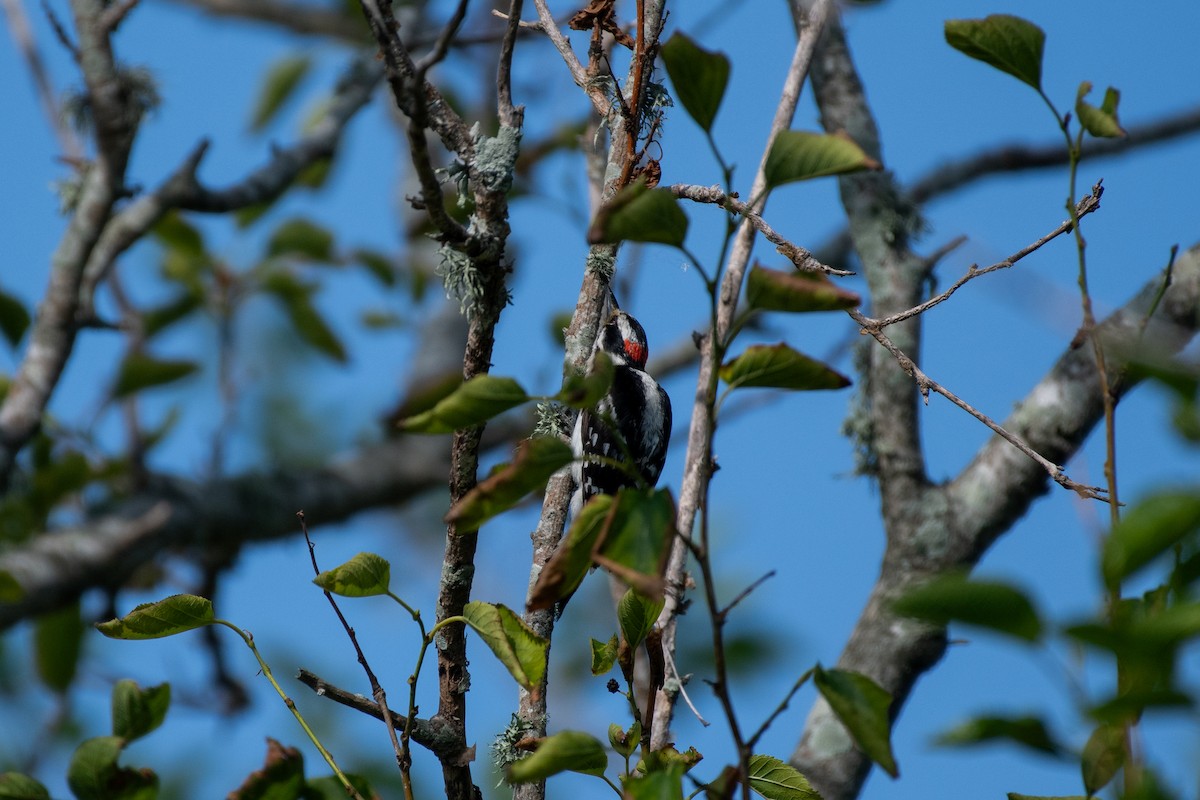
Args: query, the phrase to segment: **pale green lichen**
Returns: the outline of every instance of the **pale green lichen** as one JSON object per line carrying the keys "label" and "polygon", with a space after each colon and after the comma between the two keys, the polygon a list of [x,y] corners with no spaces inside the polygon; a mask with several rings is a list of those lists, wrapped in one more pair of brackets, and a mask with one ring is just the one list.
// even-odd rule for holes
{"label": "pale green lichen", "polygon": [[540,735],[545,723],[544,716],[540,723],[541,728],[513,714],[510,722],[503,731],[499,733],[490,748],[493,762],[502,774],[497,786],[504,784],[504,776],[508,767],[528,756],[528,751],[521,749],[516,745],[529,737]]}
{"label": "pale green lichen", "polygon": [[511,187],[514,169],[518,154],[521,135],[520,129],[501,125],[495,137],[484,136],[475,131],[475,150],[474,169],[481,188],[489,192],[507,193]]}

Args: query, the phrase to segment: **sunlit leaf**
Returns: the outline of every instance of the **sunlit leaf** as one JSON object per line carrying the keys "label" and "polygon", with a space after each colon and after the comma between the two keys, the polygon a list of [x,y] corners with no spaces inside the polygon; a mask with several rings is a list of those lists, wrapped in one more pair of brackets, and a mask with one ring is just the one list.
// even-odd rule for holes
{"label": "sunlit leaf", "polygon": [[1108,785],[1126,760],[1125,729],[1121,726],[1101,725],[1094,730],[1084,748],[1081,759],[1081,770],[1085,790],[1089,796],[1095,795],[1098,791]]}
{"label": "sunlit leaf", "polygon": [[731,388],[748,387],[778,388],[796,390],[840,389],[850,385],[849,379],[827,366],[795,350],[783,343],[773,345],[753,345],[740,355],[722,365],[720,369],[720,376]]}
{"label": "sunlit leaf", "polygon": [[45,786],[36,780],[26,775],[15,772],[0,773],[0,800],[51,800],[51,796]]}
{"label": "sunlit leaf", "polygon": [[132,640],[162,638],[198,628],[212,623],[215,617],[211,600],[193,595],[179,594],[158,601],[139,605],[126,616],[95,625],[101,633],[111,638]]}
{"label": "sunlit leaf", "polygon": [[192,361],[159,359],[137,352],[131,352],[125,358],[119,367],[112,394],[116,398],[123,398],[146,389],[166,385],[190,376],[199,369],[199,365]]}
{"label": "sunlit leaf", "polygon": [[691,117],[706,131],[710,131],[725,92],[730,73],[730,61],[724,54],[705,50],[682,32],[676,31],[662,47],[660,53],[664,65],[675,89],[676,97]]}
{"label": "sunlit leaf", "polygon": [[995,14],[982,19],[946,20],[943,33],[948,44],[972,58],[982,61],[1017,78],[1040,92],[1045,34],[1039,27],[1019,17],[1005,14]]}
{"label": "sunlit leaf", "polygon": [[814,683],[821,694],[863,752],[890,775],[897,778],[899,772],[891,749],[889,711],[892,700],[891,695],[868,677],[858,673],[837,669],[825,670],[818,665],[814,671]]}
{"label": "sunlit leaf", "polygon": [[74,679],[81,651],[84,626],[77,601],[40,617],[36,621],[34,633],[34,644],[38,676],[47,687],[60,694],[67,691]]}
{"label": "sunlit leaf", "polygon": [[751,756],[749,763],[749,779],[751,788],[759,794],[769,800],[821,800],[820,794],[813,788],[803,774],[788,764],[772,756],[759,754]]}
{"label": "sunlit leaf", "polygon": [[17,347],[31,322],[30,314],[21,301],[14,296],[0,290],[0,332],[11,347]]}
{"label": "sunlit leaf", "polygon": [[853,141],[844,135],[785,130],[778,134],[772,144],[765,166],[765,175],[768,188],[774,188],[788,183],[855,172],[867,169],[880,169],[880,163],[870,157]]}
{"label": "sunlit leaf", "polygon": [[601,642],[595,638],[590,639],[591,649],[591,671],[594,677],[606,674],[611,670],[616,661],[618,650],[618,640],[615,634],[606,642]]}
{"label": "sunlit leaf", "polygon": [[656,600],[663,596],[663,575],[675,532],[675,509],[674,502],[668,490],[639,490],[627,488],[619,492],[616,500],[618,507],[615,513],[607,520],[608,526],[602,535],[594,561],[603,566],[640,593]]}
{"label": "sunlit leaf", "polygon": [[[615,723],[609,725],[609,743],[618,754],[628,758],[638,749],[642,735],[642,727],[635,719],[628,731]],[[615,651],[615,635],[613,641]]]}
{"label": "sunlit leaf", "polygon": [[644,597],[632,589],[628,589],[618,602],[617,615],[623,638],[631,648],[635,648],[643,642],[655,624],[664,606],[663,599],[654,600]]}
{"label": "sunlit leaf", "polygon": [[938,577],[908,592],[897,600],[893,607],[896,613],[925,620],[942,626],[954,621],[985,628],[1034,642],[1041,636],[1042,625],[1034,606],[1025,594],[1006,584],[990,581],[974,580],[961,573],[950,573]]}
{"label": "sunlit leaf", "polygon": [[481,424],[500,414],[529,400],[529,396],[517,382],[511,378],[480,374],[463,383],[451,393],[437,402],[431,409],[402,421],[400,427],[405,431],[419,433],[450,433],[456,430]]}
{"label": "sunlit leaf", "polygon": [[535,633],[510,609],[503,605],[477,602],[466,603],[463,613],[464,617],[521,686],[530,691],[536,691],[545,674],[549,642]]}
{"label": "sunlit leaf", "polygon": [[574,455],[571,447],[555,437],[539,436],[521,442],[514,460],[496,473],[481,481],[450,509],[445,518],[445,522],[454,524],[459,534],[476,530],[487,520],[514,506],[531,492],[543,489],[551,476],[574,459]]}
{"label": "sunlit leaf", "polygon": [[306,56],[288,56],[277,61],[269,68],[264,77],[260,91],[252,113],[251,129],[257,132],[262,130],[274,117],[292,95],[311,66],[311,59]]}
{"label": "sunlit leaf", "polygon": [[937,744],[945,746],[964,746],[996,741],[1009,741],[1030,749],[1052,755],[1061,755],[1067,752],[1052,736],[1041,718],[1032,716],[980,716],[971,719],[938,736],[936,740]]}
{"label": "sunlit leaf", "polygon": [[679,247],[684,243],[688,227],[688,220],[677,199],[669,189],[647,189],[644,182],[638,181],[623,189],[598,211],[589,231],[589,244],[614,243],[624,241],[658,243]]}
{"label": "sunlit leaf", "polygon": [[686,772],[682,764],[671,764],[665,769],[652,771],[647,774],[635,775],[625,781],[623,797],[629,800],[683,800],[683,779]]}
{"label": "sunlit leaf", "polygon": [[535,585],[527,602],[529,610],[542,610],[551,608],[557,602],[575,592],[592,566],[592,555],[612,508],[613,498],[609,495],[597,495],[588,502],[574,520],[559,546],[539,574]]}
{"label": "sunlit leaf", "polygon": [[1200,489],[1161,491],[1146,497],[1128,510],[1105,541],[1101,557],[1102,569],[1107,585],[1115,585],[1175,546],[1180,541],[1200,529]]}
{"label": "sunlit leaf", "polygon": [[113,734],[130,741],[140,738],[155,730],[162,724],[170,704],[171,693],[169,684],[160,684],[143,690],[132,680],[122,679],[114,686],[112,694],[112,706]]}
{"label": "sunlit leaf", "polygon": [[860,295],[834,285],[828,278],[818,273],[808,273],[794,270],[786,272],[754,265],[751,269],[747,280],[746,299],[750,308],[790,312],[811,312],[854,308],[861,303]]}
{"label": "sunlit leaf", "polygon": [[347,597],[362,597],[386,594],[389,590],[390,578],[390,562],[373,553],[361,552],[346,562],[332,569],[322,572],[313,579],[313,583],[331,593]]}
{"label": "sunlit leaf", "polygon": [[1085,130],[1093,136],[1103,138],[1119,138],[1128,135],[1120,125],[1117,114],[1120,92],[1112,87],[1106,89],[1104,101],[1099,108],[1083,100],[1093,87],[1090,82],[1085,81],[1079,86],[1075,108],[1077,118]]}
{"label": "sunlit leaf", "polygon": [[607,767],[608,758],[603,743],[589,734],[576,731],[563,731],[540,740],[533,754],[508,766],[507,778],[510,783],[526,783],[541,780],[562,772],[571,771],[594,775],[602,775]]}

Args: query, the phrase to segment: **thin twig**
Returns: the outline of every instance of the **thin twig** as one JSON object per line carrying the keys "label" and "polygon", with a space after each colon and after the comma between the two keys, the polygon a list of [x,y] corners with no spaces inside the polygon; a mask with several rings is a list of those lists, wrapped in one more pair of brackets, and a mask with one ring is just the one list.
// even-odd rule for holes
{"label": "thin twig", "polygon": [[21,0],[1,0],[11,34],[26,63],[46,119],[57,138],[66,158],[75,161],[82,159],[84,151],[81,142],[64,120],[56,94]]}
{"label": "thin twig", "polygon": [[814,671],[810,669],[798,678],[780,703],[747,741],[747,746],[752,749],[756,746],[758,742],[777,718],[789,707],[790,702],[796,694],[809,679]]}
{"label": "thin twig", "polygon": [[766,573],[757,579],[744,589],[736,596],[723,608],[719,611],[719,616],[723,618],[727,617],[732,610],[762,584],[776,575],[776,570],[771,570]]}
{"label": "thin twig", "polygon": [[545,0],[534,0],[541,29],[550,39],[562,58],[575,83],[584,90],[591,100],[596,113],[606,119],[611,111],[611,102],[601,87],[589,79],[588,72],[578,58],[569,41],[554,19]]}
{"label": "thin twig", "polygon": [[686,689],[684,677],[680,675],[672,655],[664,647],[663,652],[664,660],[670,672],[670,676],[678,687],[678,690],[684,699],[686,704],[698,721],[705,727],[709,727],[712,724],[704,718],[693,703]]}
{"label": "thin twig", "polygon": [[429,70],[444,59],[454,38],[458,32],[466,15],[469,0],[460,0],[451,18],[443,29],[430,52],[415,65],[415,71],[418,78],[423,82]]}
{"label": "thin twig", "polygon": [[913,360],[900,350],[882,330],[872,326],[872,321],[855,310],[848,310],[848,314],[862,326],[862,331],[869,334],[894,356],[902,369],[914,379],[922,396],[927,404],[930,391],[940,394],[981,422],[1026,455],[1043,467],[1054,481],[1086,499],[1108,500],[1102,488],[1083,485],[1071,480],[1061,468],[1039,454],[1019,437],[1005,429],[993,420],[926,375]]}

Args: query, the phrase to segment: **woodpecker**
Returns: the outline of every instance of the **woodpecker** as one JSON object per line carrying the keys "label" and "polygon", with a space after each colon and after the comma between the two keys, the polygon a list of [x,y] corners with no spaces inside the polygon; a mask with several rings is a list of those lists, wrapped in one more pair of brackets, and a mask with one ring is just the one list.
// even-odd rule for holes
{"label": "woodpecker", "polygon": [[[622,487],[637,485],[636,479],[616,467],[586,461],[586,456],[595,455],[623,461],[629,459],[648,487],[656,484],[663,467],[671,430],[672,415],[669,397],[660,385],[644,371],[648,355],[645,331],[635,318],[618,308],[613,310],[597,336],[593,352],[604,351],[614,363],[614,377],[610,389],[593,410],[582,410],[578,416],[571,440],[576,458],[572,469],[576,490],[571,502],[571,516],[576,517],[588,499],[597,494],[614,494]],[[609,419],[615,426],[615,433],[610,426]]]}

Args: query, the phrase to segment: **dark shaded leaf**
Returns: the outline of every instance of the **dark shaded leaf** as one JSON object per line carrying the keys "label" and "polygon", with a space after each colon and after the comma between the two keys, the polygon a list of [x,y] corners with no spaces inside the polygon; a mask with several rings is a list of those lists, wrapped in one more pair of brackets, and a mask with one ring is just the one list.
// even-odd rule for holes
{"label": "dark shaded leaf", "polygon": [[9,603],[14,603],[20,600],[24,595],[24,590],[13,575],[9,572],[5,570],[0,570],[0,602]]}
{"label": "dark shaded leaf", "polygon": [[594,558],[595,562],[603,566],[644,596],[657,600],[663,596],[663,576],[675,532],[675,509],[674,502],[668,490],[639,490],[627,488],[619,492],[616,499],[617,509],[608,519]]}
{"label": "dark shaded leaf", "polygon": [[946,20],[944,27],[945,39],[951,46],[970,57],[981,61],[1017,78],[1040,92],[1045,34],[1039,27],[1019,17],[1005,14],[994,14],[982,19]]}
{"label": "dark shaded leaf", "polygon": [[638,181],[621,190],[613,199],[599,209],[589,231],[589,243],[595,244],[627,241],[665,244],[677,247],[682,246],[688,229],[688,220],[677,199],[669,189],[648,189],[643,181]]}
{"label": "dark shaded leaf", "polygon": [[0,773],[0,800],[52,800],[48,790],[38,781],[21,773],[13,772]]}
{"label": "dark shaded leaf", "polygon": [[521,386],[511,378],[480,374],[463,383],[451,393],[440,400],[430,409],[400,422],[401,429],[409,432],[437,434],[446,433],[480,424],[530,399]]}
{"label": "dark shaded leaf", "polygon": [[730,61],[724,54],[705,50],[684,34],[677,30],[661,48],[661,58],[676,92],[676,97],[692,118],[706,131],[710,131],[725,92],[730,73]]}
{"label": "dark shaded leaf", "polygon": [[584,375],[573,374],[568,377],[563,388],[554,399],[578,409],[591,409],[605,396],[611,386],[615,373],[615,367],[610,357],[602,351],[597,351],[593,356],[588,373]]}
{"label": "dark shaded leaf", "polygon": [[268,257],[284,256],[302,258],[320,262],[330,262],[334,260],[333,243],[333,234],[327,229],[309,220],[301,218],[293,218],[282,223],[274,230],[267,246]]}
{"label": "dark shaded leaf", "polygon": [[1032,602],[1020,591],[1006,584],[989,581],[973,580],[961,573],[950,573],[938,577],[910,591],[896,601],[893,607],[896,613],[925,620],[941,626],[953,621],[985,628],[1029,641],[1037,641],[1041,636],[1042,624]]}
{"label": "dark shaded leaf", "polygon": [[1200,489],[1183,489],[1157,492],[1141,500],[1125,513],[1120,522],[1105,541],[1101,557],[1102,571],[1106,582],[1110,587],[1117,584],[1173,547],[1178,542],[1200,529]]}
{"label": "dark shaded leaf", "polygon": [[118,767],[117,760],[126,742],[121,737],[97,737],[84,741],[74,752],[67,770],[67,783],[78,800],[153,800],[157,795],[158,777],[149,770],[136,770]]}
{"label": "dark shaded leaf", "polygon": [[445,522],[454,524],[458,533],[474,532],[486,521],[515,505],[531,492],[543,489],[551,476],[574,459],[572,447],[554,437],[541,436],[522,441],[512,462],[476,485],[446,513]]}
{"label": "dark shaded leaf", "polygon": [[256,132],[261,131],[274,117],[292,95],[311,66],[311,60],[306,56],[289,56],[276,61],[266,72],[252,115],[251,129]]}
{"label": "dark shaded leaf", "polygon": [[1039,752],[1057,756],[1067,752],[1048,731],[1043,720],[1033,716],[978,716],[938,736],[936,740],[937,744],[945,746],[964,746],[996,741],[1009,741]]}
{"label": "dark shaded leaf", "polygon": [[803,774],[793,767],[778,759],[768,755],[752,755],[749,761],[749,781],[752,789],[769,800],[821,800],[821,796],[810,784]]}
{"label": "dark shaded leaf", "polygon": [[[268,750],[262,767],[248,775],[241,785],[227,796],[227,800],[299,800],[304,787],[303,765],[303,756],[297,748],[285,746],[273,739],[267,738]],[[343,790],[342,798],[347,796]]]}
{"label": "dark shaded leaf", "polygon": [[34,637],[37,671],[42,682],[53,691],[62,694],[69,689],[75,676],[81,650],[84,625],[80,615],[78,601],[36,619]]}
{"label": "dark shaded leaf", "polygon": [[198,309],[202,308],[203,304],[201,296],[193,292],[185,291],[166,303],[147,310],[141,313],[142,325],[142,333],[149,339],[176,322],[185,319]]}
{"label": "dark shaded leaf", "polygon": [[1081,771],[1085,790],[1089,796],[1095,795],[1098,791],[1108,785],[1126,760],[1125,733],[1124,728],[1120,726],[1101,725],[1094,730],[1084,748],[1081,759]]}
{"label": "dark shaded leaf", "polygon": [[532,692],[537,692],[545,673],[549,642],[535,633],[510,609],[503,605],[475,601],[467,603],[463,611],[464,617],[521,686]]}
{"label": "dark shaded leaf", "polygon": [[773,345],[753,345],[740,355],[722,365],[720,369],[720,376],[731,388],[754,387],[807,390],[839,389],[850,385],[850,380],[830,367],[795,350],[783,343]]}
{"label": "dark shaded leaf", "polygon": [[825,670],[818,665],[814,671],[814,683],[821,694],[863,752],[893,777],[898,777],[899,771],[891,749],[889,711],[892,700],[891,695],[865,675],[838,669]]}
{"label": "dark shaded leaf", "polygon": [[170,704],[171,694],[169,684],[163,683],[143,690],[132,680],[125,679],[117,682],[112,693],[112,706],[113,734],[130,741],[140,738],[155,730],[162,724]]}
{"label": "dark shaded leaf", "polygon": [[634,776],[625,781],[623,799],[634,800],[683,800],[683,778],[686,771],[682,764],[671,764],[665,769],[652,771],[647,774]]}
{"label": "dark shaded leaf", "polygon": [[97,624],[96,628],[103,634],[111,638],[132,640],[162,638],[198,628],[212,623],[215,617],[211,600],[193,595],[179,594],[158,601],[140,605],[123,617]]}
{"label": "dark shaded leaf", "polygon": [[0,290],[0,333],[12,348],[17,347],[31,322],[31,316],[21,301],[14,296]]}
{"label": "dark shaded leaf", "polygon": [[155,224],[152,230],[152,235],[167,249],[195,258],[206,258],[206,250],[202,234],[199,229],[190,223],[177,211],[172,210],[163,215]]}
{"label": "dark shaded leaf", "polygon": [[349,256],[350,260],[360,264],[385,287],[393,287],[397,281],[397,274],[395,265],[391,257],[378,251],[362,248],[352,250]]}
{"label": "dark shaded leaf", "polygon": [[[307,781],[301,796],[305,800],[345,800],[348,794],[341,782],[335,775],[329,775]],[[362,798],[369,800],[379,797],[366,777],[348,773],[346,777]]]}
{"label": "dark shaded leaf", "polygon": [[786,130],[779,133],[773,142],[764,167],[768,190],[788,183],[835,175],[845,174],[868,169],[880,169],[881,165],[862,150],[859,145],[843,134],[823,134],[811,132]]}
{"label": "dark shaded leaf", "polygon": [[158,359],[138,352],[131,352],[125,358],[120,366],[112,393],[114,398],[120,399],[149,388],[161,386],[186,378],[196,372],[199,368],[198,364],[190,361]]}
{"label": "dark shaded leaf", "polygon": [[390,562],[373,553],[361,552],[346,562],[330,570],[324,571],[313,579],[313,583],[323,589],[339,596],[352,597],[361,597],[388,594],[390,582]]}
{"label": "dark shaded leaf", "polygon": [[609,495],[597,495],[588,502],[573,521],[562,542],[541,571],[526,605],[531,610],[543,610],[553,607],[556,602],[574,593],[581,583],[592,565],[593,552],[605,528],[614,499]]}
{"label": "dark shaded leaf", "polygon": [[811,312],[854,308],[861,303],[860,295],[834,285],[828,278],[821,274],[796,271],[787,272],[764,268],[756,264],[751,268],[746,289],[746,299],[750,308],[791,312]]}
{"label": "dark shaded leaf", "polygon": [[263,282],[263,288],[279,299],[293,327],[304,342],[323,354],[341,363],[345,363],[348,357],[343,345],[312,302],[314,287],[304,284],[289,273],[280,270],[270,273]]}

